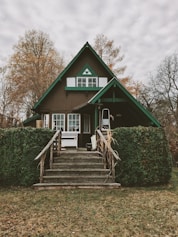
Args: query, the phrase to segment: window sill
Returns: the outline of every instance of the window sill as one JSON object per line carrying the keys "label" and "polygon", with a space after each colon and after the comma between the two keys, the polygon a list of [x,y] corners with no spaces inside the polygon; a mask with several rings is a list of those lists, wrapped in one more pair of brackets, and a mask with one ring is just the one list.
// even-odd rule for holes
{"label": "window sill", "polygon": [[65,87],[65,90],[68,91],[98,91],[103,87]]}

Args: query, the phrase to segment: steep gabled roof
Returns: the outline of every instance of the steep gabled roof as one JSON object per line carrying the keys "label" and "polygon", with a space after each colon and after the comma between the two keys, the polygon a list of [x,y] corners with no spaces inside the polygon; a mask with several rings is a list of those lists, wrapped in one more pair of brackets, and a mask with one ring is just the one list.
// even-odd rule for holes
{"label": "steep gabled roof", "polygon": [[97,103],[102,96],[112,87],[116,87],[116,86],[121,90],[128,100],[129,101],[141,111],[142,111],[145,116],[156,126],[159,127],[161,126],[159,122],[158,122],[156,118],[154,118],[152,114],[141,105],[126,89],[115,77],[113,79],[108,82],[108,84],[99,91],[88,101],[88,104],[93,104]]}
{"label": "steep gabled roof", "polygon": [[52,90],[56,85],[62,78],[65,74],[76,61],[85,50],[88,49],[90,50],[101,64],[111,76],[111,78],[115,76],[111,70],[109,68],[99,56],[88,42],[85,43],[85,44],[77,54],[72,60],[59,75],[44,93],[41,97],[36,103],[33,108],[33,110],[36,110],[38,106],[39,106]]}

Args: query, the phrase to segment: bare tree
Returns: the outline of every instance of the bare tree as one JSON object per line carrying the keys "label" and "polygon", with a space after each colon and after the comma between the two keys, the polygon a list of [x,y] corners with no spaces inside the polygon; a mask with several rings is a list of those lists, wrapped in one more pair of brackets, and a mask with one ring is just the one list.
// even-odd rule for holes
{"label": "bare tree", "polygon": [[7,79],[8,70],[7,66],[5,66],[0,68],[0,126],[3,127],[15,126],[15,124],[20,122],[19,115],[19,109],[12,99],[11,95],[12,89]]}
{"label": "bare tree", "polygon": [[7,67],[5,66],[6,67],[1,67],[0,70],[0,113],[4,115],[7,115],[9,112],[9,107],[12,102],[10,95],[11,91],[11,87],[6,78],[7,76]]}
{"label": "bare tree", "polygon": [[52,41],[50,40],[48,35],[40,31],[31,30],[25,33],[24,37],[20,38],[18,43],[14,47],[14,54],[11,56],[9,64],[9,72],[8,77],[12,90],[11,96],[16,103],[23,106],[25,110],[28,118],[31,112],[31,109],[34,104],[41,96],[44,92],[54,80],[64,67],[64,62],[63,57],[59,55],[55,49]]}
{"label": "bare tree", "polygon": [[121,78],[120,81],[123,86],[127,88],[126,89],[137,99],[140,95],[140,91],[141,92],[143,86],[144,86],[141,82],[137,81],[135,81],[130,77],[124,77],[126,78]]}
{"label": "bare tree", "polygon": [[153,88],[155,97],[156,97],[158,102],[163,105],[162,107],[166,108],[167,114],[165,114],[165,118],[169,113],[173,118],[175,123],[178,128],[178,55],[176,54],[172,54],[174,55],[165,58],[158,68],[157,72],[156,77],[151,79],[151,84]]}
{"label": "bare tree", "polygon": [[107,65],[115,74],[116,76],[124,73],[126,67],[124,66],[120,66],[119,63],[123,60],[124,56],[122,55],[121,54],[121,48],[114,45],[114,41],[113,40],[109,40],[104,34],[98,34],[94,40],[94,49]]}
{"label": "bare tree", "polygon": [[[168,139],[171,144],[178,144],[178,55],[174,53],[173,55],[166,57],[161,63],[158,67],[154,76],[150,74],[149,86],[145,86],[141,88],[140,92],[139,97],[140,102],[149,110],[153,113],[153,114],[159,121],[164,128]],[[174,145],[176,148],[178,154],[178,146]]]}

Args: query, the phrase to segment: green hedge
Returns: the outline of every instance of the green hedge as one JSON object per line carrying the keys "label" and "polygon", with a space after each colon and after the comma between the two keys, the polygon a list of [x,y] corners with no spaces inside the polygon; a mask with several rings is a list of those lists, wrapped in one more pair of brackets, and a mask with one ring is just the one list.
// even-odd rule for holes
{"label": "green hedge", "polygon": [[39,180],[39,170],[37,168],[39,161],[34,161],[34,159],[47,143],[52,136],[54,132],[48,129],[21,128],[13,128],[9,129],[0,129],[0,185],[2,186],[12,185],[27,186],[31,185]]}
{"label": "green hedge", "polygon": [[151,185],[164,184],[168,183],[171,177],[172,163],[172,159],[169,150],[167,141],[164,132],[162,128],[146,127],[121,127],[123,128],[118,128],[113,131],[113,137],[115,141],[112,145],[115,150],[117,150],[122,161],[117,164],[116,169],[116,181],[120,183],[124,186],[147,186]]}

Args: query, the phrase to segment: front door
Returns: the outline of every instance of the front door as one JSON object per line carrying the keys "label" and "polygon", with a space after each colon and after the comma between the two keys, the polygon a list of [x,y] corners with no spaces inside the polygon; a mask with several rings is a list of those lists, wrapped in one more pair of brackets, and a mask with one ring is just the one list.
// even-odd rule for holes
{"label": "front door", "polygon": [[110,129],[110,110],[108,108],[104,108],[102,109],[101,122],[101,129],[104,130]]}

